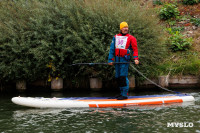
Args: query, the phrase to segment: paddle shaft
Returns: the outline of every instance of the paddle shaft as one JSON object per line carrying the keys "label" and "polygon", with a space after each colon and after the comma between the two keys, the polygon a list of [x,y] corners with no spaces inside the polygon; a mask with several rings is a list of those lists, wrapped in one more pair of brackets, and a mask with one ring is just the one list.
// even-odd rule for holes
{"label": "paddle shaft", "polygon": [[[110,63],[106,62],[102,62],[98,63],[78,63],[72,64],[69,66],[82,65],[108,65]],[[130,64],[135,62],[111,62],[114,64]]]}

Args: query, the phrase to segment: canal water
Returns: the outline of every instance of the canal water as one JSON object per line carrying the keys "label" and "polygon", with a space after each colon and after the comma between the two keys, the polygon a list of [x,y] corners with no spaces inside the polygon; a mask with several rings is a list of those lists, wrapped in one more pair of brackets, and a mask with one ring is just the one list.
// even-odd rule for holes
{"label": "canal water", "polygon": [[[113,92],[68,92],[60,93],[56,92],[40,93],[20,93],[10,94],[0,93],[0,133],[71,133],[69,132],[76,133],[168,133],[166,132],[173,133],[200,133],[200,89],[188,89],[186,90],[181,90],[182,93],[186,93],[194,96],[195,100],[196,101],[183,104],[177,104],[179,103],[172,104],[148,106],[139,106],[119,108],[90,108],[56,109],[39,109],[24,107],[16,105],[11,102],[11,98],[19,95],[23,96],[46,97],[62,97],[97,96],[114,96]],[[138,92],[136,91],[129,94],[130,95],[168,94],[168,92],[159,92],[155,91],[147,92]]]}

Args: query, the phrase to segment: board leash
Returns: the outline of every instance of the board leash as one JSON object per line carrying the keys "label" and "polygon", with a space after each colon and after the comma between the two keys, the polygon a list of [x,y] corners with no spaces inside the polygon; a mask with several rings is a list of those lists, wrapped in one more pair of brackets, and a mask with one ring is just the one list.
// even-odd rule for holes
{"label": "board leash", "polygon": [[180,92],[178,92],[170,90],[159,85],[148,78],[136,68],[131,64],[131,67],[143,77],[150,82],[156,86],[164,90],[178,94],[182,93]]}

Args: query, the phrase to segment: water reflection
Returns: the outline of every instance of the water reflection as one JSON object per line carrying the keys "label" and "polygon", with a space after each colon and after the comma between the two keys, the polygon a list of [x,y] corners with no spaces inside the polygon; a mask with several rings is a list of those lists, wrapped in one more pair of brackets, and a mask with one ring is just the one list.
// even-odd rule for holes
{"label": "water reflection", "polygon": [[14,115],[12,116],[16,117],[20,117],[25,115],[34,114],[40,115],[51,114],[55,115],[60,113],[68,111],[70,113],[80,113],[86,111],[86,112],[89,111],[90,113],[93,112],[98,112],[98,111],[102,113],[113,112],[123,110],[123,109],[135,111],[133,110],[158,110],[166,108],[183,107],[190,106],[194,105],[194,102],[186,102],[184,103],[173,103],[157,105],[153,105],[137,106],[122,107],[114,108],[77,108],[55,109],[38,109],[34,108],[30,109],[26,109],[13,111]]}
{"label": "water reflection", "polygon": [[[193,107],[195,102],[190,102],[182,104],[178,103],[170,104],[157,105],[139,106],[135,106],[123,108],[84,108],[62,109],[22,109],[13,111],[12,121],[17,125],[19,131],[24,131],[35,130],[35,132],[45,131],[48,132],[51,130],[51,132],[111,132],[115,133],[122,132],[128,132],[132,131],[139,132],[145,132],[143,131],[151,132],[155,131],[157,132],[172,131],[166,127],[167,122],[174,122],[172,121],[185,122],[183,121],[193,122],[197,127],[197,124],[200,120],[194,117],[195,112],[192,112],[189,107]],[[185,129],[187,132],[192,130],[190,129]],[[173,129],[174,131],[179,132],[179,130]]]}
{"label": "water reflection", "polygon": [[64,97],[64,94],[61,92],[52,92],[51,95],[51,97]]}

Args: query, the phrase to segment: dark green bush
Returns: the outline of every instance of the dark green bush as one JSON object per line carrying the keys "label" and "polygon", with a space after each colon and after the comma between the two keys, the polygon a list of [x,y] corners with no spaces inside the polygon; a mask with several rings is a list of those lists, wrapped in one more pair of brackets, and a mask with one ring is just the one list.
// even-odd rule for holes
{"label": "dark green bush", "polygon": [[190,19],[190,23],[191,21],[194,25],[199,26],[200,26],[200,18],[194,18]]}
{"label": "dark green bush", "polygon": [[153,4],[156,5],[162,5],[164,3],[160,0],[153,0]]}
{"label": "dark green bush", "polygon": [[171,3],[168,3],[166,4],[160,9],[159,14],[160,18],[164,20],[169,20],[167,19],[175,18],[179,15],[179,11],[177,6],[176,5]]}
{"label": "dark green bush", "polygon": [[[119,32],[119,24],[123,21],[127,21],[129,25],[130,33],[137,38],[138,43],[140,63],[139,68],[143,72],[148,76],[149,75],[153,76],[155,71],[154,68],[161,60],[165,54],[164,39],[162,28],[158,25],[159,19],[155,16],[153,11],[144,9],[136,1],[132,2],[116,0],[98,0],[72,1],[66,0],[44,1],[40,0],[23,2],[23,1],[11,2],[13,1],[0,1],[0,19],[2,20],[0,24],[0,48],[1,52],[0,59],[0,74],[4,76],[0,78],[11,80],[16,79],[32,79],[45,78],[47,79],[49,74],[53,77],[59,76],[65,78],[65,77],[88,76],[95,76],[102,77],[105,79],[110,79],[114,77],[114,67],[102,65],[92,66],[77,66],[71,67],[70,64],[84,62],[107,62],[110,45],[113,36]],[[134,70],[130,70],[130,75],[134,74]]]}
{"label": "dark green bush", "polygon": [[[37,2],[29,2],[19,1],[15,3],[11,2],[2,2],[2,13],[0,17],[4,20],[0,28],[2,29],[0,34],[2,35],[0,48],[2,52],[0,59],[2,60],[0,65],[3,78],[10,80],[17,80],[22,79],[33,80],[39,78],[46,78],[50,74],[55,77],[62,73],[62,77],[68,75],[69,71],[66,66],[70,64],[65,63],[69,60],[69,56],[66,52],[68,49],[68,43],[66,37],[66,26],[63,21],[65,18],[57,16],[56,11],[54,7],[56,3],[48,2],[43,3]],[[56,69],[54,70],[47,68],[47,63],[52,62]],[[5,16],[9,15],[10,17]]]}
{"label": "dark green bush", "polygon": [[182,3],[186,5],[193,5],[198,3],[200,1],[198,0],[182,0]]}
{"label": "dark green bush", "polygon": [[0,13],[1,11],[0,19],[2,20],[0,23],[0,52],[1,50],[0,59],[0,71],[1,79],[8,80],[18,80],[23,79],[32,80],[36,79],[38,74],[39,75],[44,69],[42,63],[38,63],[38,58],[35,58],[31,50],[34,46],[30,44],[34,41],[30,38],[27,38],[28,28],[29,19],[26,19],[32,17],[31,12],[29,9],[29,5],[23,8],[21,3],[14,3],[9,1],[5,2],[1,1],[0,4]]}

